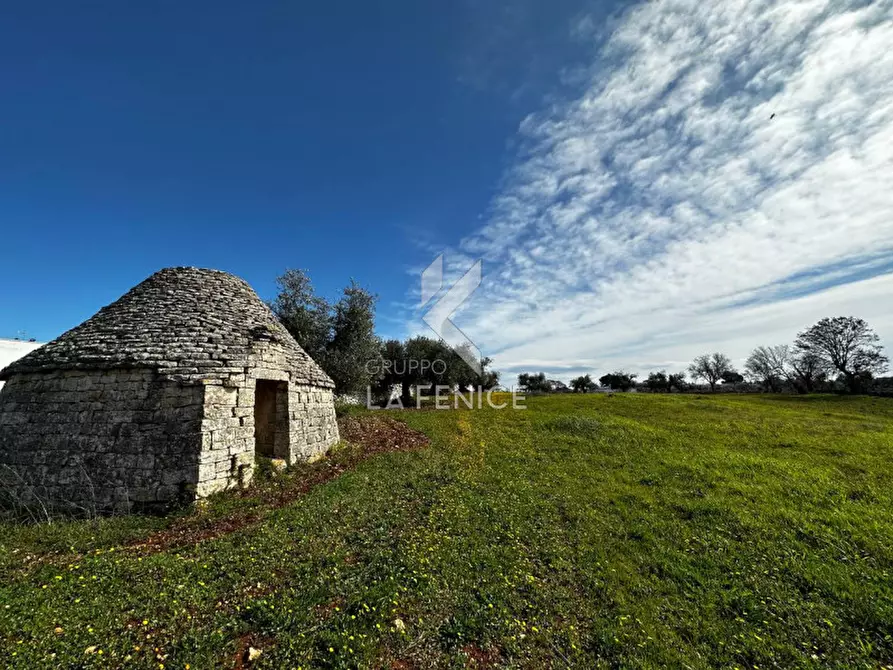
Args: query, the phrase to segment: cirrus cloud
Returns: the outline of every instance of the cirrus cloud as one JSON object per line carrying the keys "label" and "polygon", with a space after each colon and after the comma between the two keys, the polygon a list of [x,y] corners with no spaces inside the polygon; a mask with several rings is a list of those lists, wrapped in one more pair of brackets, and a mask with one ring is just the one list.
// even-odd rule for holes
{"label": "cirrus cloud", "polygon": [[791,340],[796,331],[825,315],[857,312],[891,342],[893,333],[890,305],[893,288],[893,54],[893,4],[770,0],[714,3],[691,0],[658,0],[629,9],[611,34],[602,40],[585,16],[571,32],[598,42],[582,88],[575,96],[528,117],[518,130],[524,149],[512,167],[483,227],[457,245],[457,255],[484,258],[485,283],[456,321],[506,373],[539,367],[564,378],[584,369],[678,367],[700,352],[720,348],[740,361],[752,346]]}

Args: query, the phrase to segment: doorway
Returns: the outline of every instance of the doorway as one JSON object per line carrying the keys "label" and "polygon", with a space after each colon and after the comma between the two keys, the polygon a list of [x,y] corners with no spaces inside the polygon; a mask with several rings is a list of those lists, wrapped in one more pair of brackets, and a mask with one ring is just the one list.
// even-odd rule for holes
{"label": "doorway", "polygon": [[288,459],[288,422],[287,399],[287,383],[273,380],[257,380],[255,390],[254,418],[255,422],[255,454],[262,457]]}

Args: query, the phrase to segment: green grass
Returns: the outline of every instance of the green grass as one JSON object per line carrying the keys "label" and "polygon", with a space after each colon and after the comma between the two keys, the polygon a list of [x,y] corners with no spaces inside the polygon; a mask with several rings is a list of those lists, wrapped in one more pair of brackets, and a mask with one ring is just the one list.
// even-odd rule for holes
{"label": "green grass", "polygon": [[[120,545],[174,522],[140,517],[36,527],[0,526],[0,663],[4,667],[214,667],[230,665],[248,644],[264,650],[254,667],[643,667],[878,667],[893,662],[893,401],[884,398],[617,395],[530,397],[527,410],[419,411],[395,414],[433,439],[427,450],[380,455],[279,510],[268,511],[256,525],[202,543],[145,555]],[[224,497],[200,514],[213,518],[216,509],[242,503]]]}

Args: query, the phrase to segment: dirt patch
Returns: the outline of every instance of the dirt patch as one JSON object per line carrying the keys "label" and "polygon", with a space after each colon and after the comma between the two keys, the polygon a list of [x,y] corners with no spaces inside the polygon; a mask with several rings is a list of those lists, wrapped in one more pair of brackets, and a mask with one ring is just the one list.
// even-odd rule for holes
{"label": "dirt patch", "polygon": [[419,667],[410,661],[403,659],[398,659],[391,662],[390,665],[391,670],[415,670]]}
{"label": "dirt patch", "polygon": [[365,416],[359,417],[353,416],[339,420],[339,428],[342,439],[362,446],[366,457],[385,452],[410,450],[425,447],[430,443],[426,435],[409,427],[405,424],[387,416]]}
{"label": "dirt patch", "polygon": [[218,518],[203,518],[201,512],[177,520],[168,528],[136,541],[125,548],[142,553],[152,553],[183,546],[189,546],[237,531],[259,522],[271,512],[292,502],[317,486],[332,480],[369,458],[383,453],[418,449],[429,445],[428,437],[399,421],[383,415],[347,416],[338,420],[343,445],[325,458],[314,463],[298,466],[292,470],[230,495],[255,502],[252,510],[237,510]]}
{"label": "dirt patch", "polygon": [[239,670],[253,667],[257,661],[260,661],[265,651],[268,653],[273,646],[274,642],[273,638],[258,636],[254,634],[244,634],[237,639],[237,648],[234,658],[233,668]]}
{"label": "dirt patch", "polygon": [[499,664],[501,656],[498,650],[492,649],[485,650],[473,644],[468,644],[461,648],[467,657],[466,668],[492,668]]}

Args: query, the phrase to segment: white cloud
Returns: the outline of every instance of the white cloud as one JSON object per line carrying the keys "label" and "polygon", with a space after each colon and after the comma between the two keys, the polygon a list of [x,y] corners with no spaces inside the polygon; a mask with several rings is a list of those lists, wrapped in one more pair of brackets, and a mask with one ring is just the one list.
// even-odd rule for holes
{"label": "white cloud", "polygon": [[[17,360],[21,358],[31,351],[43,345],[43,343],[18,340],[4,339],[0,339],[0,370]],[[0,381],[0,389],[5,383]]]}
{"label": "white cloud", "polygon": [[[862,315],[893,345],[893,323],[890,319],[893,275],[856,281],[860,262],[865,277],[893,266],[893,48],[893,1],[868,4],[821,2],[663,0],[633,7],[596,51],[586,84],[576,98],[529,116],[518,129],[526,148],[510,172],[485,225],[456,249],[465,258],[484,257],[485,283],[456,321],[504,371],[538,367],[566,377],[578,369],[678,367],[702,351],[720,349],[739,359],[754,345],[790,341],[796,331],[825,315]],[[827,289],[832,274],[847,286]],[[577,36],[592,24],[583,20],[574,29]]]}
{"label": "white cloud", "polygon": [[[797,332],[826,315],[851,314],[870,315],[869,322],[880,333],[893,333],[893,312],[887,306],[893,291],[893,273],[847,284],[793,299],[701,314],[694,318],[673,318],[666,332],[656,330],[648,314],[634,317],[621,328],[606,327],[589,334],[587,339],[598,343],[597,347],[579,345],[580,339],[570,332],[547,342],[532,340],[503,352],[504,358],[513,362],[503,368],[507,372],[518,372],[535,368],[557,371],[561,377],[589,367],[603,372],[623,367],[631,371],[644,371],[660,369],[684,370],[694,355],[719,349],[727,353],[740,368],[755,344],[779,344],[792,342]],[[579,359],[572,355],[576,350],[584,353]]]}

